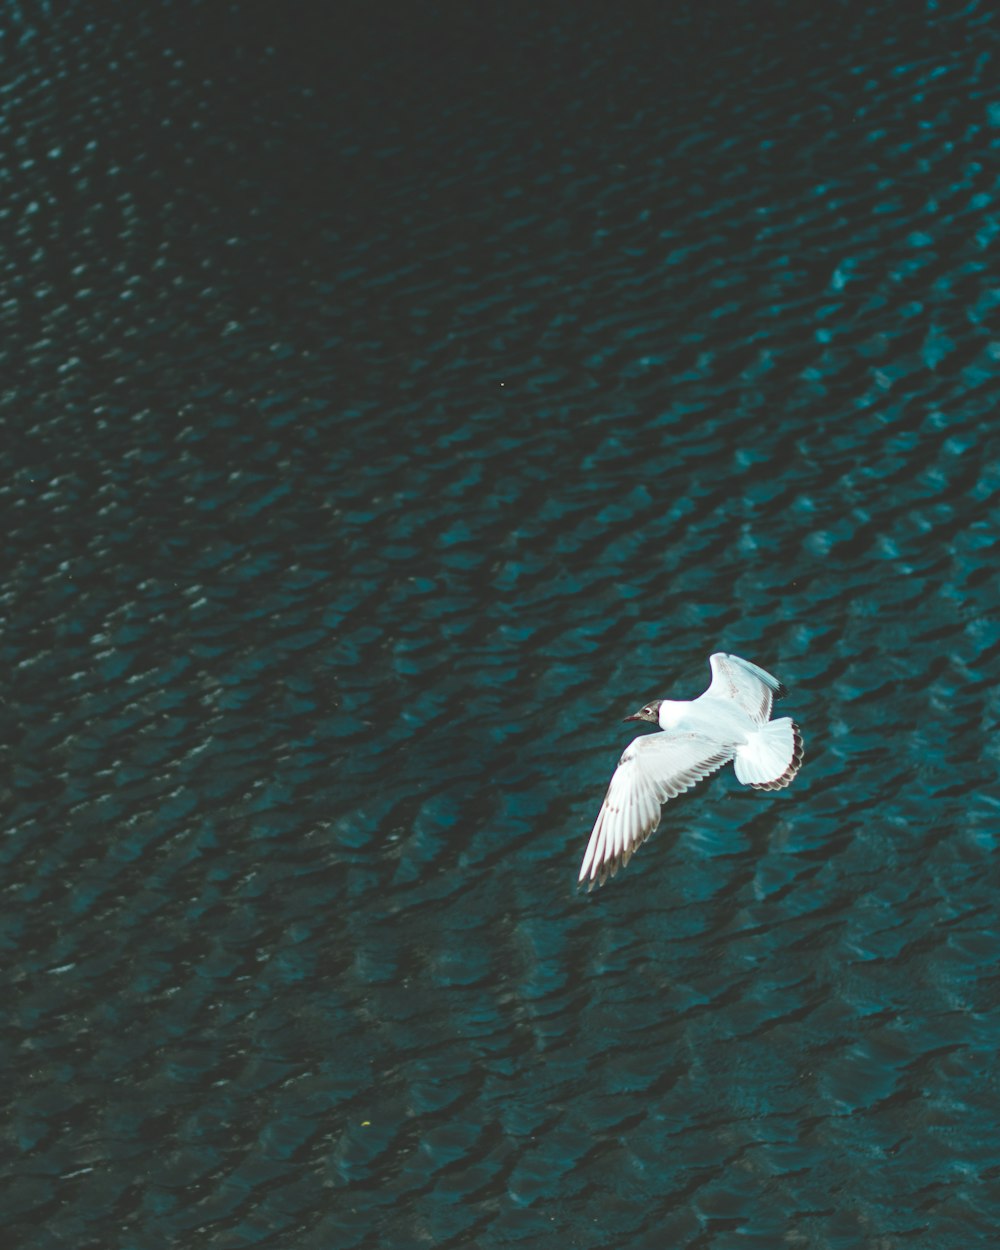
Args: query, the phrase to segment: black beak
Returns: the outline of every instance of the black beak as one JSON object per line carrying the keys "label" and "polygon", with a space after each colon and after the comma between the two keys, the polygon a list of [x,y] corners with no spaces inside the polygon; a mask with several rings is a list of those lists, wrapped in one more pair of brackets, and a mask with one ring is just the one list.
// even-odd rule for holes
{"label": "black beak", "polygon": [[623,723],[634,721],[638,721],[643,719],[641,713],[636,713],[623,718],[622,724]]}

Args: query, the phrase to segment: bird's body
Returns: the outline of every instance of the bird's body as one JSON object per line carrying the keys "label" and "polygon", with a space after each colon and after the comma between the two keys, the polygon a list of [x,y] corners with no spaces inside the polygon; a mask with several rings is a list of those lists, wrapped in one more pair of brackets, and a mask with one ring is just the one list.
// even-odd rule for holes
{"label": "bird's body", "polygon": [[691,701],[658,700],[625,719],[653,721],[662,732],[638,737],[624,751],[596,821],[581,868],[579,882],[604,884],[659,825],[661,805],[732,759],[739,781],[759,789],[780,789],[788,785],[798,771],[802,756],[802,742],[797,725],[789,718],[770,721],[773,698],[784,692],[780,682],[761,668],[736,656],[716,652],[710,658],[713,680],[704,694]]}

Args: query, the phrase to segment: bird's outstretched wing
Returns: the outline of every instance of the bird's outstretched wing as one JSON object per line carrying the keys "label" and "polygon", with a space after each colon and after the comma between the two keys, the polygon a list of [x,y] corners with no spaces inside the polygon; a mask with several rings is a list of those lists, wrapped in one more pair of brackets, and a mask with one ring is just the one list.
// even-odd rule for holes
{"label": "bird's outstretched wing", "polygon": [[580,871],[579,883],[589,879],[591,889],[617,873],[619,866],[627,864],[636,848],[646,840],[659,824],[661,804],[686,790],[733,758],[733,747],[692,732],[660,732],[636,738],[626,749],[613,776],[590,838]]}
{"label": "bird's outstretched wing", "polygon": [[713,680],[705,694],[731,700],[744,710],[750,717],[759,723],[766,723],[770,718],[773,698],[784,695],[784,687],[779,680],[756,665],[742,658],[724,653],[714,653],[709,657]]}

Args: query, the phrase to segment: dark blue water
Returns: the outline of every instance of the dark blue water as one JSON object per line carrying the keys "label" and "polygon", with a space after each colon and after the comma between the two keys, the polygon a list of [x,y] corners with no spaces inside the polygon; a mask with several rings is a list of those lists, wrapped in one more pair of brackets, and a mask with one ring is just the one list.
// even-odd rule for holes
{"label": "dark blue water", "polygon": [[[998,586],[1000,31],[991,6],[557,6],[543,16],[426,6],[375,16],[353,6],[273,12],[242,5],[83,6],[7,5],[0,52],[2,629],[4,1144],[1,1210],[11,1244],[36,1248],[668,1247],[954,1249],[995,1244],[1000,1228]],[[649,698],[700,693],[715,649],[742,654],[781,675],[808,754],[794,786],[774,796],[741,789],[729,769],[667,807],[661,829],[621,875],[591,896],[573,888],[589,830],[629,730],[619,720]]]}

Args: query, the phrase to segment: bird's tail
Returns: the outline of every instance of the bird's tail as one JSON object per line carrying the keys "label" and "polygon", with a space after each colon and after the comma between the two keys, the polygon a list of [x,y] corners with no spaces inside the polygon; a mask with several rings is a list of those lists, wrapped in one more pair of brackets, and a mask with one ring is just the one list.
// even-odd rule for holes
{"label": "bird's tail", "polygon": [[750,738],[748,742],[737,748],[734,765],[737,778],[743,784],[766,790],[778,790],[788,785],[799,771],[803,754],[803,746],[800,731],[794,721],[786,717],[763,724]]}

